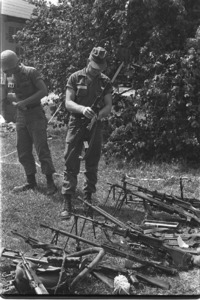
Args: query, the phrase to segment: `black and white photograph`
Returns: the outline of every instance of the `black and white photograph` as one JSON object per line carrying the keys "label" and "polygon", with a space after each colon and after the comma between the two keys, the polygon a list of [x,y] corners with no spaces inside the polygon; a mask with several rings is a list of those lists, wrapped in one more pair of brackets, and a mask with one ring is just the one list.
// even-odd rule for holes
{"label": "black and white photograph", "polygon": [[1,19],[0,110],[0,184],[1,190],[0,211],[0,298],[5,299],[114,299],[200,299],[200,0],[0,0]]}

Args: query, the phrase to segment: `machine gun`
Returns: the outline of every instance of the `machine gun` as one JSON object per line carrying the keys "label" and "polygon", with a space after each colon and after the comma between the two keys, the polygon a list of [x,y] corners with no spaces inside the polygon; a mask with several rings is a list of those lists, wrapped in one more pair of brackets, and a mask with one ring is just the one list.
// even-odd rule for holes
{"label": "machine gun", "polygon": [[173,214],[175,213],[184,218],[182,221],[184,220],[186,222],[191,222],[195,223],[199,225],[200,223],[200,218],[195,215],[194,214],[187,211],[180,206],[179,206],[176,204],[171,205],[164,203],[163,202],[163,201],[156,199],[152,196],[148,196],[142,192],[136,192],[132,191],[132,194],[142,199],[146,202],[151,204],[154,206],[158,207],[162,210]]}
{"label": "machine gun", "polygon": [[36,239],[30,236],[26,236],[20,233],[16,230],[12,230],[11,232],[12,234],[17,236],[21,238],[34,249],[36,248],[40,249],[44,249],[42,250],[56,253],[63,252],[63,249],[54,244],[50,243],[43,243]]}
{"label": "machine gun", "polygon": [[130,260],[135,261],[141,264],[155,268],[172,275],[177,274],[177,269],[170,267],[165,266],[160,263],[161,262],[145,260],[130,252],[126,251],[126,249],[125,249],[108,244],[104,244],[106,243],[100,245],[84,238],[73,234],[63,230],[59,230],[58,228],[54,228],[45,224],[40,224],[41,227],[50,229],[52,231],[57,233],[74,239],[93,246],[102,248],[108,253],[112,255],[121,257],[126,258]]}
{"label": "machine gun", "polygon": [[[127,199],[126,195],[129,194],[143,200],[143,202],[144,206],[150,210],[148,203],[149,203],[155,207],[157,207],[161,210],[165,211],[171,214],[177,214],[181,217],[178,221],[185,222],[192,222],[199,225],[200,223],[200,210],[199,210],[190,203],[182,200],[177,197],[172,197],[172,196],[156,192],[155,191],[153,192],[147,189],[137,185],[131,184],[123,180],[123,185],[115,184],[114,186],[121,189],[124,193],[124,197],[120,200],[119,199],[117,204],[118,208],[116,209],[120,209],[125,201],[127,201]],[[134,186],[138,188],[138,191],[134,191],[133,189],[129,189],[127,188],[127,184]]]}
{"label": "machine gun", "polygon": [[124,233],[124,237],[127,237],[132,241],[146,245],[146,246],[158,249],[163,250],[169,254],[173,260],[173,262],[177,268],[182,269],[188,269],[192,264],[192,255],[181,249],[177,247],[171,247],[162,241],[164,240],[154,237],[148,236],[144,234],[140,231],[129,226],[120,221],[102,209],[96,206],[94,206],[80,198],[77,199],[81,201],[84,203],[91,209],[95,211],[106,218],[106,219],[110,221],[118,226],[119,227],[115,229],[115,233],[120,233],[120,231]]}
{"label": "machine gun", "polygon": [[155,199],[161,200],[163,202],[172,205],[176,204],[175,205],[179,206],[193,214],[196,215],[197,218],[200,218],[200,210],[196,208],[189,202],[182,199],[180,199],[176,196],[173,196],[165,193],[161,193],[155,190],[156,191],[152,191],[148,189],[141,186],[136,185],[134,184],[130,184],[133,186],[137,188],[138,190],[139,191],[151,196]]}

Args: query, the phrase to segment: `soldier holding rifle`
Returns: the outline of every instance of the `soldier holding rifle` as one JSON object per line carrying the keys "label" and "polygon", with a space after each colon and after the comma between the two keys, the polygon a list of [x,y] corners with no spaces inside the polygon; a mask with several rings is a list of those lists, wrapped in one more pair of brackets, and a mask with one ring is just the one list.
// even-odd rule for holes
{"label": "soldier holding rifle", "polygon": [[[69,78],[67,84],[65,105],[68,111],[71,113],[68,126],[68,130],[66,138],[66,144],[64,156],[65,160],[65,164],[64,179],[62,187],[62,192],[64,199],[64,206],[61,215],[61,219],[69,219],[71,215],[72,207],[71,199],[76,190],[77,182],[77,176],[80,170],[80,156],[82,151],[83,143],[86,142],[91,145],[89,153],[85,159],[85,170],[84,199],[91,203],[92,193],[96,193],[97,174],[99,161],[101,155],[102,135],[101,126],[102,128],[101,119],[107,117],[111,111],[112,105],[112,84],[109,78],[102,73],[106,69],[107,63],[106,61],[107,53],[105,49],[101,47],[94,47],[91,52],[88,59],[87,65],[85,68],[74,73]],[[93,104],[95,100],[102,92],[103,90],[103,95],[98,103],[98,107],[93,108]],[[89,128],[83,128],[86,119],[94,125]]]}

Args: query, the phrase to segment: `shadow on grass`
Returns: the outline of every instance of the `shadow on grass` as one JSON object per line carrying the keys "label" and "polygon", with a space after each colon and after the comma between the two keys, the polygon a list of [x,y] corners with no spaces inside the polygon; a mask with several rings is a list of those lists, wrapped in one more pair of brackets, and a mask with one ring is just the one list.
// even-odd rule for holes
{"label": "shadow on grass", "polygon": [[[130,206],[125,206],[125,205],[118,211],[114,214],[115,209],[114,206],[104,205],[106,204],[100,204],[97,198],[93,196],[92,201],[92,205],[96,206],[102,209],[107,213],[117,218],[123,222],[126,223],[127,221],[131,221],[134,223],[139,224],[144,220],[145,214],[144,210],[140,208],[138,210],[136,205]],[[82,199],[83,199],[83,192],[79,191],[78,190],[73,200],[73,202],[75,209],[76,214],[85,215],[86,210],[87,212],[87,206],[85,209],[85,205],[79,199],[78,201],[78,197]],[[101,216],[99,212],[93,211],[93,217],[97,218]]]}
{"label": "shadow on grass", "polygon": [[113,207],[109,206],[101,205],[99,207],[106,211],[106,212],[120,220],[125,223],[128,221],[130,221],[136,224],[141,224],[144,219],[145,215],[145,212],[140,210],[131,208],[127,206],[122,207],[119,212],[118,210],[115,215],[114,213],[113,215],[114,211]]}

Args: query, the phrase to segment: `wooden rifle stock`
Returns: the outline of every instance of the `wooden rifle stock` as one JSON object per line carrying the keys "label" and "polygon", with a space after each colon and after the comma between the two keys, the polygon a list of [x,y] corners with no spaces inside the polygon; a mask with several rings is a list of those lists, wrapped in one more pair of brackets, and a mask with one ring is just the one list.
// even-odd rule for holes
{"label": "wooden rifle stock", "polygon": [[151,191],[146,188],[140,187],[142,186],[137,186],[139,192],[140,191],[146,193],[152,196],[153,196],[154,199],[159,199],[159,200],[167,202],[174,205],[175,204],[176,204],[184,209],[185,209],[193,213],[199,218],[200,218],[200,210],[199,210],[190,204],[192,203],[190,203],[178,198],[178,197],[166,194],[167,193],[161,193],[157,191]]}
{"label": "wooden rifle stock", "polygon": [[[163,243],[163,240],[162,240],[158,238],[144,235],[144,234],[137,230],[134,230],[127,225],[122,222],[118,220],[114,217],[100,208],[92,205],[86,201],[85,201],[80,198],[78,198],[79,200],[83,202],[95,211],[123,229],[125,229],[126,233],[125,237],[129,237],[132,241],[141,243],[149,247],[157,248],[163,250],[164,250],[171,256],[176,267],[185,270],[189,268],[191,264],[192,259],[192,255],[177,247],[173,248]],[[115,233],[117,233],[117,229],[115,229]]]}
{"label": "wooden rifle stock", "polygon": [[119,273],[124,275],[129,278],[129,279],[133,285],[134,285],[140,281],[146,282],[159,288],[166,289],[166,290],[170,288],[170,287],[169,283],[163,280],[156,277],[151,276],[147,276],[137,272],[134,270],[130,270],[134,268],[133,266],[133,262],[130,260],[126,259],[125,262],[125,268],[123,268],[119,266],[114,266],[106,264],[99,264],[94,270],[93,268],[92,275],[93,275],[109,286],[110,288],[114,288],[114,277],[118,275]]}
{"label": "wooden rifle stock", "polygon": [[44,224],[40,224],[40,226],[44,228],[48,228],[58,234],[62,234],[62,235],[70,237],[76,240],[81,241],[88,244],[96,247],[100,247],[104,249],[105,249],[105,251],[113,255],[122,257],[127,258],[127,257],[131,260],[138,262],[145,265],[151,266],[155,268],[159,269],[165,272],[172,274],[177,274],[177,270],[173,268],[169,267],[166,267],[157,262],[148,261],[144,260],[129,252],[122,250],[116,248],[111,245],[105,244],[100,245],[91,241],[88,240],[81,237],[68,232],[63,230],[60,230]]}
{"label": "wooden rifle stock", "polygon": [[45,294],[49,294],[48,292],[41,281],[33,270],[29,265],[24,256],[21,252],[20,255],[20,256],[22,260],[22,264],[23,268],[28,280],[31,287],[35,290],[36,294],[40,295]]}
{"label": "wooden rifle stock", "polygon": [[[165,193],[161,193],[155,190],[156,191],[152,191],[148,189],[138,185],[124,181],[125,183],[129,185],[137,188],[139,192],[143,192],[153,197],[153,199],[161,201],[161,204],[163,201],[174,205],[175,204],[179,205],[180,207],[180,211],[182,207],[184,209],[185,209],[195,214],[196,217],[200,218],[200,210],[193,206],[190,202],[188,198],[185,198],[185,202],[184,199],[180,199],[179,197],[170,195]],[[117,184],[116,186],[120,188],[124,189],[124,187],[120,185]],[[132,190],[128,189],[126,189],[128,192],[134,194]],[[179,208],[179,207],[177,207],[175,208]],[[196,218],[195,219],[197,222]],[[197,200],[196,198],[195,200]],[[200,201],[199,202],[200,204]]]}
{"label": "wooden rifle stock", "polygon": [[186,220],[184,221],[190,221],[192,220],[199,224],[200,224],[200,219],[194,215],[186,211],[181,207],[179,207],[176,205],[169,205],[159,200],[155,199],[152,197],[146,195],[142,192],[136,192],[132,191],[132,194],[140,198],[161,208],[165,211],[172,213],[175,213],[185,218]]}

